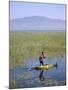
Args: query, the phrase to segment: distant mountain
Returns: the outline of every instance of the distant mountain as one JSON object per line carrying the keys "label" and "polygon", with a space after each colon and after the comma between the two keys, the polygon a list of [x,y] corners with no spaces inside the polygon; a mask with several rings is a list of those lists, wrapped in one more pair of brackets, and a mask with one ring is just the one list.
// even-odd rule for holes
{"label": "distant mountain", "polygon": [[50,19],[46,17],[38,16],[33,16],[31,17],[20,18],[18,19],[10,20],[10,30],[18,30],[16,31],[21,30],[65,30],[65,21],[64,20],[54,19]]}

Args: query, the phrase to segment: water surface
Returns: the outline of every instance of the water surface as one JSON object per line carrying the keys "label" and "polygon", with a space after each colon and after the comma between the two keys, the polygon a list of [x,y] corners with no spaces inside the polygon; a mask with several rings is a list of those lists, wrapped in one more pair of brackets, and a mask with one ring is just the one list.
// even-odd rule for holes
{"label": "water surface", "polygon": [[9,73],[10,75],[9,74],[10,78],[9,76],[10,80],[10,88],[23,88],[38,87],[52,86],[56,86],[59,85],[57,86],[65,85],[66,77],[66,69],[65,71],[66,67],[66,63],[65,56],[60,56],[56,57],[52,59],[48,59],[48,58],[45,60],[44,61],[45,64],[56,64],[57,62],[57,68],[55,67],[48,70],[31,70],[31,68],[35,66],[39,66],[39,62],[38,58],[34,58],[26,59],[24,63],[26,65],[22,66],[24,65],[14,68],[15,69],[10,69]]}

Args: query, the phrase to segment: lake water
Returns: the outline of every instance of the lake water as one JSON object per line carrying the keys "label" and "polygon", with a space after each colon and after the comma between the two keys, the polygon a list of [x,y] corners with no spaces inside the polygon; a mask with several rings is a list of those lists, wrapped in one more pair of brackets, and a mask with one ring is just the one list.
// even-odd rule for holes
{"label": "lake water", "polygon": [[57,68],[55,67],[48,70],[31,70],[31,68],[35,66],[39,66],[39,62],[38,58],[32,58],[27,60],[27,58],[24,63],[26,65],[22,66],[24,65],[14,68],[15,69],[10,69],[9,72],[9,78],[11,82],[10,83],[10,88],[24,88],[39,87],[54,86],[61,86],[66,84],[66,61],[65,56],[59,56],[57,57],[56,57],[52,59],[48,59],[48,58],[45,60],[44,61],[45,64],[56,64],[57,62]]}

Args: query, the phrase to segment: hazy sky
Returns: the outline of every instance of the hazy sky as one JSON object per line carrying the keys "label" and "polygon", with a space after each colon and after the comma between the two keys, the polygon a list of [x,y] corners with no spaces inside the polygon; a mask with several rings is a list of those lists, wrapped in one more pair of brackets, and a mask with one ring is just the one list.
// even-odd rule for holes
{"label": "hazy sky", "polygon": [[10,19],[21,18],[31,16],[42,16],[51,18],[56,19],[60,19],[65,20],[65,8],[66,6],[65,5],[55,4],[50,4],[36,3],[25,2],[21,1],[23,2],[19,1],[18,2],[16,1],[10,1]]}

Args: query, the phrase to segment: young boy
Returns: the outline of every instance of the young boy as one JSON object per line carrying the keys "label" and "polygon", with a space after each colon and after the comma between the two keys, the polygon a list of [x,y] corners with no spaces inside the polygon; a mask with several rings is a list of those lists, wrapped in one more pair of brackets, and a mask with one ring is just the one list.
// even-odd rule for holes
{"label": "young boy", "polygon": [[43,60],[45,58],[46,58],[43,51],[42,51],[41,55],[39,57],[40,65],[44,65]]}

